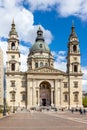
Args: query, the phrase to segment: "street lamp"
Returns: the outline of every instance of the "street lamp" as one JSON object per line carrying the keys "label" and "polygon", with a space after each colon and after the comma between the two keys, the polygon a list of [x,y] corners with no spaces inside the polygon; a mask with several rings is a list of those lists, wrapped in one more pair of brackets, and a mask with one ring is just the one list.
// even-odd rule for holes
{"label": "street lamp", "polygon": [[4,96],[4,107],[3,112],[3,116],[6,116],[6,98]]}
{"label": "street lamp", "polygon": [[13,92],[13,98],[14,96],[13,101],[13,113],[15,113],[15,99],[14,90]]}
{"label": "street lamp", "polygon": [[14,93],[13,98],[14,96],[13,101],[13,113],[15,113],[15,95],[16,91],[15,93],[16,88],[14,86],[13,89],[13,95]]}
{"label": "street lamp", "polygon": [[78,100],[76,103],[76,107],[78,108]]}
{"label": "street lamp", "polygon": [[6,116],[6,93],[5,84],[4,87],[4,102],[3,100],[4,105],[3,112],[3,116]]}

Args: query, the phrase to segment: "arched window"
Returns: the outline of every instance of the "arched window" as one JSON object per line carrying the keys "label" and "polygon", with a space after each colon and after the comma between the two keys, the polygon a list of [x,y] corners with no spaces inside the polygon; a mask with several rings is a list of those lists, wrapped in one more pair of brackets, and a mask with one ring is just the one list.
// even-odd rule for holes
{"label": "arched window", "polygon": [[74,72],[78,72],[78,66],[76,65],[74,65]]}
{"label": "arched window", "polygon": [[74,94],[74,101],[78,101],[78,94]]}
{"label": "arched window", "polygon": [[68,91],[64,92],[64,101],[67,102],[69,97],[68,96],[68,92],[66,92]]}
{"label": "arched window", "polygon": [[40,48],[42,48],[42,44],[40,44]]}
{"label": "arched window", "polygon": [[43,65],[43,62],[40,62],[40,67],[44,66]]}
{"label": "arched window", "polygon": [[14,101],[15,99],[15,95],[14,91],[11,95],[11,100]]}
{"label": "arched window", "polygon": [[16,43],[12,42],[11,47],[12,50],[16,49],[15,48],[15,44]]}
{"label": "arched window", "polygon": [[68,95],[66,93],[64,98],[66,98],[63,100],[68,101]]}
{"label": "arched window", "polygon": [[22,101],[25,101],[26,100],[26,96],[24,92],[22,95]]}
{"label": "arched window", "polygon": [[74,95],[74,100],[75,102],[78,101],[79,92],[75,92],[73,93]]}
{"label": "arched window", "polygon": [[45,66],[48,66],[48,63],[45,63]]}
{"label": "arched window", "polygon": [[13,62],[11,65],[11,70],[14,71],[15,69],[15,64]]}
{"label": "arched window", "polygon": [[77,46],[75,45],[73,45],[73,51],[76,52],[77,50]]}
{"label": "arched window", "polygon": [[38,68],[38,63],[35,63],[35,68]]}

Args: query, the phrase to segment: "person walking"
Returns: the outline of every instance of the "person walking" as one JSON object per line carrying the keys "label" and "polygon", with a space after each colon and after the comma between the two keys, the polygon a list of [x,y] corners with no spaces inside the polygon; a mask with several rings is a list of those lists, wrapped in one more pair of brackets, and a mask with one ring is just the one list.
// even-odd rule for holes
{"label": "person walking", "polygon": [[72,108],[71,110],[73,114],[74,110],[74,109]]}
{"label": "person walking", "polygon": [[86,110],[84,108],[83,113],[86,114]]}

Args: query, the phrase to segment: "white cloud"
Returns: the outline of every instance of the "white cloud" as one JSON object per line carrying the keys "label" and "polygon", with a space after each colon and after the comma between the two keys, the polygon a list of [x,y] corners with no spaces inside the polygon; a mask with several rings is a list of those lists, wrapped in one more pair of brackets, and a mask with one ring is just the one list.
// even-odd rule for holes
{"label": "white cloud", "polygon": [[43,0],[45,1],[37,0],[26,0],[29,4],[31,6],[29,6],[32,11],[37,10],[43,10],[43,11],[55,9],[58,13],[60,16],[65,17],[71,16],[73,16],[71,15],[76,16],[82,19],[83,20],[87,20],[87,0]]}
{"label": "white cloud", "polygon": [[84,0],[73,0],[69,1],[71,0],[65,0],[67,1],[63,0],[60,2],[60,5],[58,9],[60,10],[56,10],[60,12],[59,13],[63,16],[77,15],[80,11],[82,2]]}
{"label": "white cloud", "polygon": [[83,90],[86,90],[87,92],[87,66],[83,67],[82,66],[83,77],[83,81],[82,82],[83,86]]}
{"label": "white cloud", "polygon": [[27,69],[27,59],[29,52],[29,48],[25,46],[21,45],[20,46],[20,54],[21,52],[20,57],[21,66],[20,70],[22,71],[26,71]]}
{"label": "white cloud", "polygon": [[27,55],[21,54],[20,57],[21,66],[20,71],[21,71],[25,72],[27,69]]}
{"label": "white cloud", "polygon": [[[11,28],[11,23],[13,18],[15,19],[16,29],[18,33],[20,40],[21,40],[32,43],[32,45],[35,39],[36,34],[35,34],[38,27],[38,25],[34,25],[34,17],[32,12],[31,12],[23,6],[23,0],[4,0],[0,2],[0,19],[1,17],[0,22],[0,37],[8,37],[9,32]],[[51,42],[52,38],[52,35],[50,31],[48,30],[46,30],[42,27],[44,31],[48,37],[46,37],[46,40],[48,43]]]}
{"label": "white cloud", "polygon": [[0,41],[0,48],[2,49],[3,53],[3,58],[4,68],[6,66],[7,56],[6,57],[7,46],[7,42],[3,41]]}
{"label": "white cloud", "polygon": [[26,0],[27,2],[28,4],[29,2],[30,8],[32,11],[37,10],[45,10],[43,11],[47,10],[51,10],[52,6],[54,6],[57,2],[58,4],[60,0]]}
{"label": "white cloud", "polygon": [[52,52],[53,55],[55,59],[54,66],[56,68],[62,71],[65,71],[66,73],[66,52],[64,51],[60,51],[58,52]]}

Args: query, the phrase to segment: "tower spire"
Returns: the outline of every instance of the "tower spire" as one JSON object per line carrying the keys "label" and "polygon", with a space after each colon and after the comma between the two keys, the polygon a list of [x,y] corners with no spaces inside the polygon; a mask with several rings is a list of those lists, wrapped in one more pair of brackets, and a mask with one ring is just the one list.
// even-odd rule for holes
{"label": "tower spire", "polygon": [[72,33],[76,32],[75,31],[74,21],[72,19]]}
{"label": "tower spire", "polygon": [[9,36],[14,35],[18,36],[18,35],[15,28],[14,18],[13,18],[11,26],[11,31],[9,32]]}
{"label": "tower spire", "polygon": [[12,24],[14,24],[14,19],[13,17]]}
{"label": "tower spire", "polygon": [[72,20],[71,33],[69,37],[69,41],[76,40],[78,41],[77,35],[75,31],[74,21]]}

